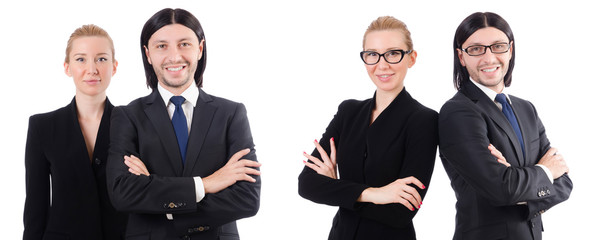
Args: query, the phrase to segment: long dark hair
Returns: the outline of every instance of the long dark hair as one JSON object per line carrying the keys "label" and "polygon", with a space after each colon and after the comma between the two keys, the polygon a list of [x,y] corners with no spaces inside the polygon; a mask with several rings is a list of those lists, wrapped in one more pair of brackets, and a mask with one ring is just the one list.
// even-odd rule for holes
{"label": "long dark hair", "polygon": [[207,51],[204,32],[197,18],[189,12],[183,9],[179,9],[165,8],[152,16],[145,24],[141,33],[140,44],[145,72],[147,86],[153,89],[157,88],[158,80],[156,74],[148,60],[145,51],[144,46],[147,46],[150,38],[154,33],[166,25],[175,24],[180,24],[185,26],[194,31],[198,38],[199,44],[203,39],[203,50],[201,59],[198,62],[197,70],[195,71],[194,78],[197,86],[202,88],[203,77],[203,73],[205,70],[206,65]]}
{"label": "long dark hair", "polygon": [[465,18],[456,30],[453,43],[454,59],[454,71],[453,82],[456,89],[460,89],[464,81],[468,81],[470,77],[466,67],[461,65],[457,49],[461,49],[463,44],[473,33],[482,28],[493,27],[498,29],[505,33],[509,40],[512,43],[511,48],[512,54],[507,72],[504,77],[504,83],[506,87],[510,86],[512,79],[512,73],[514,66],[515,59],[514,36],[510,27],[506,21],[500,16],[491,12],[476,12]]}

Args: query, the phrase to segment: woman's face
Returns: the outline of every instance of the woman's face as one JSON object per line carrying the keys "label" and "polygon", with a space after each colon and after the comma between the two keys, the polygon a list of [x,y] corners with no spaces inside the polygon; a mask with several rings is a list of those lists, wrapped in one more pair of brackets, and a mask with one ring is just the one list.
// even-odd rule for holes
{"label": "woman's face", "polygon": [[111,77],[116,73],[117,63],[113,58],[110,42],[107,38],[98,36],[91,36],[87,37],[82,37],[75,39],[72,43],[71,51],[68,53],[70,60],[64,63],[65,72],[68,76],[73,78],[76,87],[77,95],[81,94],[91,96],[95,96],[100,94],[104,94],[111,80]]}
{"label": "woman's face", "polygon": [[[408,69],[413,66],[416,60],[417,53],[413,50],[410,54],[405,54],[401,62],[393,64],[389,64],[382,55],[379,62],[373,65],[365,65],[370,78],[376,86],[378,91],[395,93],[401,91],[404,85],[403,82]],[[381,31],[374,31],[367,34],[365,38],[364,51],[373,51],[379,53],[380,55],[390,50],[402,50],[407,51],[409,50],[405,42],[404,36],[399,30],[383,30]]]}

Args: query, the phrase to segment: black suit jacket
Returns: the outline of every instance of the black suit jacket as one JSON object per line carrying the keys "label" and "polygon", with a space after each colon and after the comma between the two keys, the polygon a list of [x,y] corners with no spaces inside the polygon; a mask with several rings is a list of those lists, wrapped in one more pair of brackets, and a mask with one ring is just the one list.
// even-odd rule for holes
{"label": "black suit jacket", "polygon": [[[151,94],[133,101],[127,106],[114,108],[112,116],[111,141],[108,170],[108,183],[110,196],[116,208],[120,210],[130,212],[127,239],[180,239],[180,237],[199,239],[238,239],[238,232],[234,220],[255,215],[259,209],[260,178],[255,176],[257,183],[241,181],[215,194],[208,194],[197,204],[193,176],[207,177],[225,165],[234,153],[245,148],[250,148],[251,152],[243,158],[256,161],[254,146],[244,105],[209,95],[201,90],[194,110],[187,148],[186,165],[183,166],[174,130],[165,105],[158,91],[154,90]],[[123,161],[123,156],[132,154],[140,158],[146,165],[151,175],[148,177],[143,175],[139,176],[131,174]],[[173,221],[166,218],[166,213],[173,214]]]}
{"label": "black suit jacket", "polygon": [[[541,239],[542,223],[540,214],[551,207],[567,199],[572,189],[572,183],[567,174],[555,180],[553,185],[543,170],[535,165],[550,147],[544,128],[533,105],[529,102],[510,95],[511,103],[522,132],[526,155],[524,155],[517,137],[508,120],[492,100],[471,82],[467,80],[453,98],[446,102],[440,112],[439,124],[440,142],[440,156],[457,197],[457,213],[454,239]],[[512,166],[507,167],[497,162],[487,148],[491,142],[505,157]],[[518,204],[527,201],[526,205]]]}
{"label": "black suit jacket", "polygon": [[113,106],[107,99],[96,139],[93,156],[90,160],[78,120],[75,98],[71,104],[52,112],[30,116],[25,156],[26,178],[26,198],[24,212],[24,230],[23,239],[123,239],[126,222],[126,214],[116,212],[109,200],[106,185],[106,161],[108,156],[110,117]]}
{"label": "black suit jacket", "polygon": [[[306,166],[299,177],[299,195],[314,202],[340,207],[334,219],[329,239],[416,239],[412,219],[418,211],[411,211],[401,204],[378,205],[370,203],[358,203],[357,199],[367,187],[382,187],[400,178],[414,176],[428,187],[435,162],[437,143],[437,113],[415,101],[404,88],[402,91],[371,125],[369,125],[373,108],[375,107],[375,97],[364,101],[348,100],[343,102],[321,138],[320,143],[326,151],[330,153],[329,140],[333,136],[337,149],[337,161],[340,179],[334,179],[318,174]],[[422,190],[415,187],[424,198],[428,188]],[[315,149],[311,155],[320,158],[319,153]]]}

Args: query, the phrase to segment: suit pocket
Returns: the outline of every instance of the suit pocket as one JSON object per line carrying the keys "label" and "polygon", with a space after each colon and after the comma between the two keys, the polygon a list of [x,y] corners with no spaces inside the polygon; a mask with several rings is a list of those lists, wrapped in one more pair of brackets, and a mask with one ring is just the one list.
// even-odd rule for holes
{"label": "suit pocket", "polygon": [[478,227],[472,230],[468,231],[463,234],[464,238],[462,239],[471,240],[478,240],[480,239],[487,240],[506,239],[508,236],[508,228],[506,223],[500,223],[496,224],[488,225]]}
{"label": "suit pocket", "polygon": [[232,222],[228,223],[221,226],[218,231],[218,239],[221,240],[240,240],[240,239],[237,228],[236,222]]}
{"label": "suit pocket", "polygon": [[137,233],[133,234],[127,234],[125,239],[128,240],[147,240],[151,239],[150,234],[151,233]]}
{"label": "suit pocket", "polygon": [[240,240],[239,236],[237,235],[220,235],[218,239],[221,240]]}
{"label": "suit pocket", "polygon": [[234,232],[220,232],[218,235],[218,239],[221,240],[240,240],[238,233]]}
{"label": "suit pocket", "polygon": [[47,231],[44,233],[43,240],[67,240],[72,239],[68,234],[56,232],[48,231]]}

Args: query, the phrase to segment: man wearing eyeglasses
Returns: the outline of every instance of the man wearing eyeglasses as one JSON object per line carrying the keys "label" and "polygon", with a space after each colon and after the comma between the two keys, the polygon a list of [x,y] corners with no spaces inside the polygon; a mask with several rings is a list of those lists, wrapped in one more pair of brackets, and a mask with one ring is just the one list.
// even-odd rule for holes
{"label": "man wearing eyeglasses", "polygon": [[534,107],[530,102],[507,94],[506,88],[511,84],[515,57],[514,36],[507,22],[497,14],[488,13],[475,13],[466,18],[457,29],[454,40],[454,85],[458,91],[453,98],[446,102],[440,111],[439,122],[440,157],[456,194],[457,202],[456,228],[453,239],[463,240],[470,239],[516,239],[541,239],[543,229],[541,214],[555,205],[568,199],[572,189],[572,183],[567,173],[568,169],[563,157],[556,149],[551,147],[545,133],[545,129]]}

